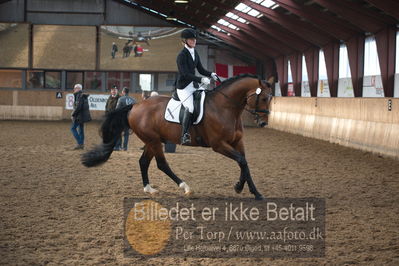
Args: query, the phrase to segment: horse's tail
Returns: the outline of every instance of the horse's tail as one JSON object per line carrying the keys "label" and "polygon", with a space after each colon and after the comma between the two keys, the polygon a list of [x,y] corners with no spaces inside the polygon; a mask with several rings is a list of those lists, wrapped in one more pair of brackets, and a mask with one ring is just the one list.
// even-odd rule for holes
{"label": "horse's tail", "polygon": [[100,135],[104,141],[102,143],[96,146],[82,155],[81,160],[82,164],[87,167],[94,167],[106,162],[109,158],[112,153],[117,142],[120,137],[122,132],[125,128],[129,127],[128,120],[128,112],[132,109],[133,105],[132,104],[125,107],[118,109],[107,114],[100,128]]}

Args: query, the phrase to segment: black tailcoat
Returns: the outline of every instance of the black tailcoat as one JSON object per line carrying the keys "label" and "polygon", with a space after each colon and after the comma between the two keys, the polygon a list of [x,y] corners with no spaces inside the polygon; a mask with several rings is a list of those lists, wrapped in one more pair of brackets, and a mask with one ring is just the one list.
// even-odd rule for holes
{"label": "black tailcoat", "polygon": [[192,82],[193,82],[195,88],[199,88],[199,83],[201,83],[201,77],[195,76],[195,69],[197,69],[199,73],[210,78],[212,73],[203,68],[197,51],[194,49],[195,55],[195,60],[193,61],[191,54],[187,48],[183,48],[183,50],[178,54],[177,59],[177,63],[179,74],[176,85],[178,89],[183,89]]}

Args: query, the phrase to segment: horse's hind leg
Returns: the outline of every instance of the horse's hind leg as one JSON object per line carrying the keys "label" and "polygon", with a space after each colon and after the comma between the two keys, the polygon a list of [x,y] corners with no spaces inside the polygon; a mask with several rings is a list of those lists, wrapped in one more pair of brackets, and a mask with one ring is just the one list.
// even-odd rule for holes
{"label": "horse's hind leg", "polygon": [[146,146],[142,155],[140,159],[139,158],[140,169],[141,171],[143,184],[144,188],[144,192],[148,193],[153,194],[157,192],[157,190],[152,188],[149,183],[148,173],[148,169],[151,161],[154,156],[153,151],[147,146]]}
{"label": "horse's hind leg", "polygon": [[180,188],[184,189],[185,194],[190,194],[191,190],[189,186],[178,177],[174,174],[174,173],[170,168],[167,162],[162,149],[162,145],[163,144],[159,143],[155,145],[153,145],[153,147],[155,156],[158,168],[172,179]]}

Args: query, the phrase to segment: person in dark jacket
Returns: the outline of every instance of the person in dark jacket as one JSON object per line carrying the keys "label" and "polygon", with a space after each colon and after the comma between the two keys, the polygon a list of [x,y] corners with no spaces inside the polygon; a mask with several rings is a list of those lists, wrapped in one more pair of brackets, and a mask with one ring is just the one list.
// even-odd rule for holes
{"label": "person in dark jacket", "polygon": [[[123,108],[129,105],[137,103],[135,99],[129,96],[129,89],[125,86],[122,90],[122,95],[118,100],[116,108],[117,109]],[[122,137],[118,139],[118,140],[115,147],[116,150],[124,149],[122,150],[127,151],[128,147],[129,135],[130,128],[128,127],[124,129],[123,133],[123,137],[124,139],[122,147],[121,148],[122,141]]]}
{"label": "person in dark jacket", "polygon": [[[120,96],[118,93],[118,87],[115,85],[114,84],[111,88],[111,94],[108,99],[106,103],[105,112],[106,115],[115,110]],[[118,141],[115,146],[114,149],[116,151],[120,151],[120,142]]]}
{"label": "person in dark jacket", "polygon": [[110,92],[111,94],[108,99],[106,103],[105,112],[105,114],[109,114],[108,113],[115,110],[116,108],[117,103],[119,98],[120,97],[118,93],[118,89],[116,85],[113,85],[111,88]]}
{"label": "person in dark jacket", "polygon": [[123,58],[125,58],[129,57],[130,48],[128,44],[128,42],[124,45],[123,50]]}
{"label": "person in dark jacket", "polygon": [[77,150],[80,149],[84,149],[84,123],[91,121],[91,117],[89,109],[88,98],[89,95],[83,93],[81,84],[76,84],[74,87],[74,100],[73,111],[71,115],[72,121],[71,131],[73,135],[77,142],[77,146],[73,149]]}
{"label": "person in dark jacket", "polygon": [[[197,34],[195,30],[191,29],[186,29],[182,31],[181,36],[184,47],[182,51],[178,55],[176,60],[179,74],[176,85],[177,85],[177,94],[182,103],[185,108],[182,124],[182,136],[181,141],[182,145],[191,143],[191,138],[189,132],[189,128],[192,122],[192,114],[194,109],[193,102],[193,92],[199,88],[199,83],[206,85],[210,85],[210,77],[217,81],[217,75],[205,69],[202,65],[198,52],[194,49],[196,45]],[[207,77],[200,77],[195,75],[195,69],[197,69],[199,73]]]}
{"label": "person in dark jacket", "polygon": [[114,59],[116,55],[116,54],[118,51],[118,47],[114,41],[112,44],[111,53],[112,59]]}

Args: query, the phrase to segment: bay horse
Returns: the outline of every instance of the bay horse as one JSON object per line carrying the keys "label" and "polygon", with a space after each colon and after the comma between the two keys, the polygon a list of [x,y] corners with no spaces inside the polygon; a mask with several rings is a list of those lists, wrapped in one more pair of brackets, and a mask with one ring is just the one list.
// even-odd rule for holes
{"label": "bay horse", "polygon": [[[224,81],[212,91],[207,92],[204,105],[204,117],[198,125],[192,125],[190,130],[191,138],[191,146],[211,147],[215,151],[237,162],[241,170],[239,181],[235,184],[234,188],[237,193],[241,193],[247,181],[250,192],[259,200],[264,198],[258,191],[252,179],[245,155],[243,136],[243,127],[241,117],[242,111],[247,110],[255,116],[258,126],[263,127],[268,123],[269,106],[272,96],[272,91],[269,83],[249,74],[243,74]],[[103,142],[82,155],[81,162],[88,167],[96,166],[107,161],[112,153],[117,140],[124,128],[129,126],[133,131],[145,144],[144,150],[139,161],[144,189],[144,191],[152,194],[158,192],[149,185],[148,170],[151,160],[155,157],[158,168],[171,178],[187,194],[191,193],[190,187],[173,173],[164,156],[162,143],[169,142],[179,144],[181,137],[181,124],[172,123],[165,120],[164,113],[170,97],[162,96],[155,96],[133,105],[109,113],[102,124],[100,130]]]}

